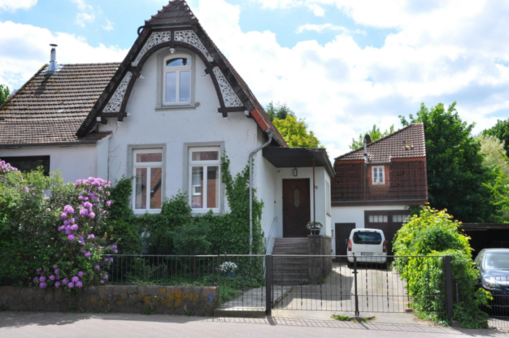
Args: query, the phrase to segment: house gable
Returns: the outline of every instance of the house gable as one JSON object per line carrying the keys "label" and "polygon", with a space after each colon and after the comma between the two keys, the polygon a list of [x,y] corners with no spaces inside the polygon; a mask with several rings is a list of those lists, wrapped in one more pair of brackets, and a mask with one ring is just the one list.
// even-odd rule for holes
{"label": "house gable", "polygon": [[85,135],[93,129],[98,121],[106,124],[106,118],[116,117],[120,123],[127,115],[126,108],[135,83],[139,79],[146,61],[155,53],[164,48],[181,48],[189,50],[202,60],[205,66],[204,72],[211,78],[218,98],[218,106],[217,110],[223,117],[227,117],[230,112],[238,112],[247,111],[249,117],[254,118],[261,131],[273,133],[275,144],[286,147],[286,143],[268,117],[266,113],[249,89],[247,85],[212,41],[201,26],[185,1],[181,0],[173,0],[165,7],[139,28],[139,35],[133,46],[113,77],[103,93],[79,129],[77,135],[81,136]]}
{"label": "house gable", "polygon": [[427,175],[426,171],[424,129],[422,124],[413,124],[374,142],[366,144],[367,158],[364,158],[364,148],[360,148],[336,158],[334,166],[336,174],[332,186],[332,202],[334,206],[390,204],[421,204],[428,200],[427,189]]}

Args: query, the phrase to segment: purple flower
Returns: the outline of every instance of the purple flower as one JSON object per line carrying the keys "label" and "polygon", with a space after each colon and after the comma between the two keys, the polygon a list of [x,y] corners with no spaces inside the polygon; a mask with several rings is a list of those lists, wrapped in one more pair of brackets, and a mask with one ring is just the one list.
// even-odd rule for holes
{"label": "purple flower", "polygon": [[64,278],[62,282],[64,285],[68,284],[69,282],[68,278]]}
{"label": "purple flower", "polygon": [[84,284],[80,281],[76,283],[76,286],[79,288],[81,288],[83,285]]}
{"label": "purple flower", "polygon": [[111,258],[109,258],[110,262],[113,262],[113,258],[109,257]]}
{"label": "purple flower", "polygon": [[79,271],[78,274],[79,277],[83,277],[84,274],[83,271]]}
{"label": "purple flower", "polygon": [[107,212],[108,211],[104,210],[102,211],[102,215],[106,214]]}
{"label": "purple flower", "polygon": [[109,262],[109,258],[105,258],[104,260],[105,262]]}
{"label": "purple flower", "polygon": [[39,286],[41,287],[39,288],[46,288],[47,286],[47,284],[43,282],[41,282]]}
{"label": "purple flower", "polygon": [[45,282],[46,281],[46,277],[45,276],[41,276],[39,279],[40,282]]}
{"label": "purple flower", "polygon": [[83,249],[80,249],[81,254],[82,253],[83,253],[87,252]]}
{"label": "purple flower", "polygon": [[42,270],[41,268],[38,268],[36,271],[37,274],[40,274]]}
{"label": "purple flower", "polygon": [[67,235],[71,235],[72,233],[71,228],[67,228],[65,232]]}
{"label": "purple flower", "polygon": [[56,275],[57,274],[58,275],[60,271],[59,267],[58,269],[57,267],[54,271]]}
{"label": "purple flower", "polygon": [[88,210],[86,209],[81,209],[80,212],[80,216],[82,217],[86,217],[88,214]]}
{"label": "purple flower", "polygon": [[78,225],[74,224],[70,227],[70,229],[75,231],[78,230],[79,226],[78,228]]}
{"label": "purple flower", "polygon": [[108,207],[112,205],[111,204],[114,202],[111,200],[109,201],[107,201],[106,204]]}
{"label": "purple flower", "polygon": [[86,252],[85,255],[85,257],[90,257],[91,255],[91,253],[90,252]]}
{"label": "purple flower", "polygon": [[79,196],[78,199],[81,200],[85,200],[85,197],[81,196]]}
{"label": "purple flower", "polygon": [[92,208],[92,204],[89,202],[85,202],[83,205],[83,207],[88,208],[88,209]]}
{"label": "purple flower", "polygon": [[88,238],[86,239],[92,239],[96,237],[92,234],[88,235]]}
{"label": "purple flower", "polygon": [[88,216],[92,219],[96,218],[95,217],[95,213],[94,212],[90,212]]}
{"label": "purple flower", "polygon": [[106,282],[103,280],[100,281],[102,285],[103,284]]}
{"label": "purple flower", "polygon": [[68,283],[68,287],[71,288],[75,287],[74,286],[74,284],[75,283],[72,282]]}
{"label": "purple flower", "polygon": [[60,215],[61,219],[66,219],[67,218],[67,214],[65,212]]}
{"label": "purple flower", "polygon": [[108,280],[108,277],[110,276],[106,275],[104,277],[105,280]]}
{"label": "purple flower", "polygon": [[55,287],[58,288],[60,287],[61,283],[57,281],[55,284]]}
{"label": "purple flower", "polygon": [[55,254],[55,257],[59,258],[60,256],[61,258],[60,254]]}
{"label": "purple flower", "polygon": [[70,219],[69,220],[69,224],[71,224],[75,222],[75,220],[76,219],[72,218]]}
{"label": "purple flower", "polygon": [[98,187],[97,190],[102,191],[104,189],[102,187]]}
{"label": "purple flower", "polygon": [[39,278],[37,277],[35,277],[33,281],[35,283],[39,282]]}
{"label": "purple flower", "polygon": [[74,209],[71,207],[73,206],[67,205],[64,208],[64,212],[67,213],[73,214],[74,213]]}
{"label": "purple flower", "polygon": [[96,265],[95,268],[96,270],[100,270],[100,266],[98,265]]}
{"label": "purple flower", "polygon": [[78,282],[79,281],[79,277],[75,276],[72,278],[72,282]]}
{"label": "purple flower", "polygon": [[53,275],[49,276],[49,279],[52,281],[56,280],[55,279],[55,277],[56,276]]}
{"label": "purple flower", "polygon": [[68,240],[70,241],[74,241],[75,237],[75,236],[71,234],[72,235],[68,235]]}

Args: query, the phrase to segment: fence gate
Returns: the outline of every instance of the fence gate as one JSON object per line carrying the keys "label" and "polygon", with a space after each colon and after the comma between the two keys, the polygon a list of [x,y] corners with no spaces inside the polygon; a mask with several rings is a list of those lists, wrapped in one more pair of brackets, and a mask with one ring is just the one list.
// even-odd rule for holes
{"label": "fence gate", "polygon": [[[284,310],[305,310],[354,313],[357,317],[360,313],[403,313],[409,310],[415,301],[420,300],[419,304],[430,304],[429,312],[442,312],[452,316],[452,308],[446,304],[447,284],[444,279],[438,282],[429,283],[429,289],[426,293],[411,297],[408,292],[405,283],[392,264],[395,259],[405,259],[406,257],[388,256],[386,261],[375,262],[374,258],[355,257],[350,263],[347,256],[272,255],[266,257],[267,305],[267,314],[271,314],[271,309]],[[446,268],[447,260],[442,257],[422,257],[423,263]]]}

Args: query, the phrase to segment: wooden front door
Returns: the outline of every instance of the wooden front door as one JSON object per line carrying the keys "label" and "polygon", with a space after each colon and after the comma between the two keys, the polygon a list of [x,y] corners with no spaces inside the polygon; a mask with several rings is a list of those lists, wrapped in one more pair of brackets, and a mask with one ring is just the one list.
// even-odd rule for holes
{"label": "wooden front door", "polygon": [[350,235],[351,231],[356,228],[356,223],[335,223],[335,233],[336,241],[335,239],[336,247],[336,255],[347,255],[348,240]]}
{"label": "wooden front door", "polygon": [[309,231],[306,226],[310,220],[310,183],[309,179],[290,179],[286,180],[283,180],[283,237],[308,237]]}

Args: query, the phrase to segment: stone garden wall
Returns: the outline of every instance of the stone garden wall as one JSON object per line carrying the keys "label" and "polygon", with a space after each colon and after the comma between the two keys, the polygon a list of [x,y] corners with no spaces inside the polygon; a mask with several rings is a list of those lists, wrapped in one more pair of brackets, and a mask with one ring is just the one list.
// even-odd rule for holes
{"label": "stone garden wall", "polygon": [[331,237],[319,235],[320,236],[308,236],[308,245],[309,255],[327,255],[330,257],[309,257],[309,282],[312,284],[321,284],[326,276],[327,277],[332,270],[332,257],[329,256],[332,255]]}
{"label": "stone garden wall", "polygon": [[218,303],[219,287],[175,287],[153,286],[101,286],[99,287],[88,287],[70,295],[67,291],[60,289],[23,288],[13,287],[0,287],[0,309],[12,311],[32,311],[65,312],[69,311],[90,312],[144,313],[172,314],[179,315],[205,315],[212,316]]}

